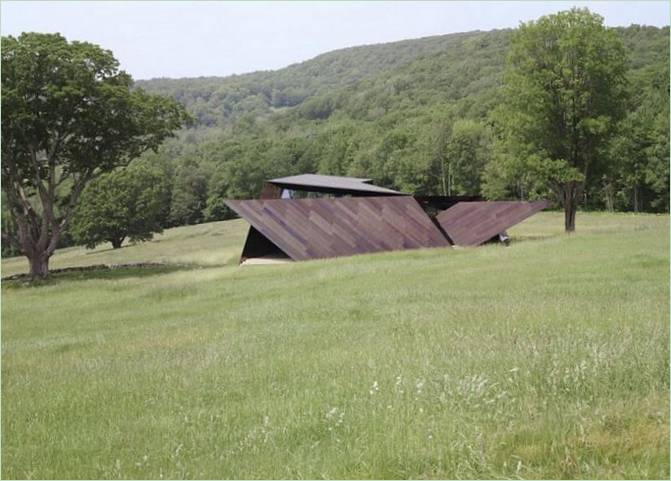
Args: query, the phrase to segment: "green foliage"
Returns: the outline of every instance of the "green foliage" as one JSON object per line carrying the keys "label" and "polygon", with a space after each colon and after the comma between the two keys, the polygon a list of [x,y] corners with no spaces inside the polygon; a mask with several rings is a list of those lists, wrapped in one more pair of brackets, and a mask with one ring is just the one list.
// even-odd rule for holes
{"label": "green foliage", "polygon": [[[549,170],[548,155],[532,143],[527,154],[521,156],[500,143],[506,121],[493,114],[506,98],[500,87],[504,79],[505,60],[514,30],[457,34],[335,51],[284,69],[223,78],[163,79],[137,82],[143,88],[175,97],[204,119],[160,149],[175,167],[187,157],[196,163],[207,178],[207,197],[202,217],[207,220],[226,219],[231,212],[223,206],[223,198],[255,198],[264,179],[304,172],[371,177],[380,185],[421,194],[445,194],[449,192],[487,195],[492,198],[526,198],[549,197],[548,186],[540,177],[571,173],[571,168],[557,161]],[[643,100],[650,104],[656,126],[668,117],[668,99],[653,87],[668,78],[668,29],[636,26],[607,30],[606,36],[621,38],[625,46],[631,103],[623,105],[630,111]],[[614,162],[609,146],[590,153],[584,206],[604,209],[606,188],[601,178]],[[666,164],[649,162],[658,186],[644,188],[640,210],[663,210],[668,204],[668,190],[664,190]],[[616,123],[598,116],[579,125],[584,137],[620,132]],[[661,125],[653,133],[656,159],[669,147]],[[618,179],[615,208],[625,210],[634,208]],[[579,48],[585,38],[571,39]],[[616,118],[621,112],[608,112],[608,117]]]}
{"label": "green foliage", "polygon": [[202,221],[204,216],[202,211],[205,207],[207,198],[207,180],[205,175],[199,167],[197,163],[189,158],[185,158],[178,167],[175,172],[172,188],[172,195],[170,207],[170,224],[175,225],[194,224]]}
{"label": "green foliage", "polygon": [[167,221],[170,191],[167,177],[159,169],[153,168],[146,163],[136,161],[127,167],[117,169],[101,176],[90,183],[83,192],[80,203],[75,212],[71,229],[71,233],[77,242],[91,248],[105,242],[111,242],[114,248],[119,248],[127,237],[132,243],[151,239],[154,233],[162,233],[162,225]]}
{"label": "green foliage", "polygon": [[184,109],[172,99],[148,94],[140,89],[131,90],[132,78],[118,67],[118,63],[111,52],[86,42],[69,42],[58,34],[23,33],[18,37],[2,37],[2,184],[10,214],[16,223],[16,231],[3,233],[3,239],[11,241],[30,259],[34,278],[48,275],[48,260],[58,244],[84,187],[96,176],[126,163],[149,149],[155,149],[188,119]]}
{"label": "green foliage", "polygon": [[511,166],[518,170],[511,175],[519,178],[522,173],[531,173],[539,182],[553,191],[566,212],[566,230],[573,230],[576,207],[585,184],[599,167],[607,173],[611,166],[599,160],[618,122],[625,115],[626,83],[626,57],[623,43],[614,31],[603,26],[603,18],[584,9],[575,9],[548,16],[521,25],[512,39],[505,78],[504,100],[493,117],[498,125],[499,140],[511,156],[517,157],[522,161],[516,164],[503,163],[502,167]]}
{"label": "green foliage", "polygon": [[34,177],[36,166],[30,157],[33,153],[44,152],[46,158],[42,162],[49,161],[61,167],[64,173],[92,175],[96,170],[108,170],[137,156],[145,150],[157,148],[163,140],[179,127],[186,118],[180,106],[164,97],[150,95],[139,89],[129,92],[132,80],[128,74],[118,69],[118,62],[110,52],[90,43],[74,41],[70,43],[58,34],[25,33],[18,37],[2,37],[2,49],[3,155],[7,157],[14,176],[25,178],[29,186],[37,189],[37,181]]}
{"label": "green foliage", "polygon": [[618,126],[606,156],[612,163],[612,169],[603,177],[604,193],[609,208],[661,211],[668,210],[669,200],[669,116],[666,108],[669,104],[669,61],[667,57],[664,61],[650,65],[636,72],[632,77],[631,84],[632,108]]}
{"label": "green foliage", "polygon": [[[369,46],[348,48],[323,54],[311,60],[296,64],[274,72],[258,72],[221,78],[215,77],[203,77],[191,79],[168,79],[164,78],[137,82],[137,86],[154,93],[172,96],[197,115],[201,113],[204,125],[225,128],[249,114],[258,119],[270,117],[279,110],[296,106],[300,111],[303,101],[319,99],[313,103],[314,106],[328,104],[322,98],[333,98],[333,92],[353,87],[357,90],[363,81],[371,81],[376,83],[388,74],[404,67],[422,57],[436,55],[446,51],[450,52],[450,60],[460,60],[460,47],[465,40],[483,35],[479,33],[463,33]],[[396,81],[411,86],[411,79]],[[456,65],[450,69],[458,70],[460,65]],[[312,109],[305,109],[306,114]]]}
{"label": "green foliage", "polygon": [[448,166],[449,177],[448,184],[448,195],[477,195],[480,191],[480,176],[490,156],[488,133],[483,125],[472,120],[460,120],[455,123],[446,149],[446,159]]}

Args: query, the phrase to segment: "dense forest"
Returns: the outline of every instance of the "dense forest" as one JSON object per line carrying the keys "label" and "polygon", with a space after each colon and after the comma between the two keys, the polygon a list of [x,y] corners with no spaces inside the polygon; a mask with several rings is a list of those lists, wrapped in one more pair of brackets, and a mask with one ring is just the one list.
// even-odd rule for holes
{"label": "dense forest", "polygon": [[[230,215],[221,199],[255,197],[264,178],[307,172],[372,177],[377,184],[419,194],[482,194],[483,175],[492,151],[491,113],[498,103],[511,30],[477,31],[338,50],[274,72],[258,72],[240,76],[138,81],[136,85],[150,92],[170,95],[187,107],[195,123],[166,144],[150,161],[161,165],[173,180],[170,224],[180,224],[222,219]],[[668,211],[669,28],[634,26],[617,29],[627,50],[629,66],[629,115],[625,118],[611,148],[602,153],[619,166],[606,178],[587,186],[582,208],[619,210]],[[512,189],[505,193],[483,193],[498,197],[525,198],[524,192]]]}
{"label": "dense forest", "polygon": [[[372,178],[379,185],[419,194],[483,195],[489,198],[527,198],[537,196],[552,197],[549,193],[530,191],[520,184],[487,189],[489,175],[497,175],[486,166],[496,154],[492,113],[501,102],[503,77],[512,30],[496,30],[487,32],[476,31],[337,50],[280,70],[230,76],[136,81],[135,86],[151,93],[167,95],[184,105],[194,121],[154,153],[145,154],[133,163],[144,164],[164,178],[170,200],[162,221],[163,227],[225,219],[233,215],[222,202],[225,198],[255,198],[264,179],[307,172]],[[627,113],[607,149],[600,153],[612,167],[605,176],[592,179],[581,198],[581,208],[660,212],[669,210],[669,29],[634,25],[616,29],[626,49],[629,68]]]}

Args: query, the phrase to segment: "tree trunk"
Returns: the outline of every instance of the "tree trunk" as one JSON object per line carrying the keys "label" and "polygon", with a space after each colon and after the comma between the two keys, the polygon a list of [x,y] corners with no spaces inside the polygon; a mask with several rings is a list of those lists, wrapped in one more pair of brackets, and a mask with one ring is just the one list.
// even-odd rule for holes
{"label": "tree trunk", "polygon": [[442,195],[445,196],[447,195],[446,178],[445,167],[445,163],[441,159],[441,177]]}
{"label": "tree trunk", "polygon": [[569,182],[564,186],[563,199],[563,204],[565,216],[565,230],[567,233],[571,233],[575,231],[575,220],[577,208],[577,203],[579,192],[578,186],[576,182]]}
{"label": "tree trunk", "polygon": [[[68,223],[83,189],[92,176],[92,172],[85,170],[76,174],[68,174],[57,179],[57,169],[55,153],[48,154],[48,165],[40,165],[37,156],[39,148],[28,145],[33,162],[34,169],[33,189],[28,189],[28,183],[18,167],[16,153],[5,150],[3,140],[2,190],[6,195],[11,218],[16,224],[17,234],[12,234],[13,242],[28,259],[30,268],[30,276],[32,280],[47,278],[49,271],[49,260],[58,246],[58,242]],[[72,185],[67,203],[60,208],[60,219],[55,214],[56,188],[69,176],[72,181]],[[40,209],[35,207],[35,203],[41,203]]]}
{"label": "tree trunk", "polygon": [[114,250],[115,249],[121,248],[123,242],[125,238],[125,236],[122,237],[110,240]]}
{"label": "tree trunk", "polygon": [[49,274],[49,261],[57,246],[61,235],[61,228],[66,224],[58,225],[52,225],[50,230],[48,222],[41,219],[31,211],[26,215],[16,218],[18,231],[16,242],[20,247],[21,253],[26,256],[29,262],[29,273],[31,280],[45,279]]}
{"label": "tree trunk", "polygon": [[451,163],[448,163],[447,176],[447,195],[450,196],[452,195],[452,167]]}
{"label": "tree trunk", "polygon": [[571,233],[575,231],[575,224],[576,208],[575,202],[570,203],[564,206],[565,218],[565,232]]}
{"label": "tree trunk", "polygon": [[604,192],[606,208],[609,212],[613,212],[614,210],[614,190],[612,184],[609,183],[604,186]]}
{"label": "tree trunk", "polygon": [[38,254],[33,256],[29,256],[30,272],[30,276],[31,280],[43,279],[47,277],[49,273],[49,261],[50,257],[43,254]]}
{"label": "tree trunk", "polygon": [[637,185],[634,185],[633,190],[633,208],[635,213],[639,213],[639,197],[638,192],[639,190]]}

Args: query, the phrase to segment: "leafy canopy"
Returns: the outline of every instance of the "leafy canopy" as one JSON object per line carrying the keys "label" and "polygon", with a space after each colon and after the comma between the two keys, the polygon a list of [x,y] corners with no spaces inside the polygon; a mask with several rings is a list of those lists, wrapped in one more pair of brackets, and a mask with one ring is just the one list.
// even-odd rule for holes
{"label": "leafy canopy", "polygon": [[121,69],[110,51],[86,42],[69,42],[59,34],[22,33],[19,37],[2,37],[2,188],[7,197],[10,214],[17,224],[16,233],[3,233],[3,238],[12,242],[30,259],[33,277],[42,277],[48,274],[48,260],[55,249],[83,189],[92,178],[117,166],[125,164],[148,149],[155,149],[189,118],[182,107],[173,100],[132,89],[132,78]]}
{"label": "leafy canopy", "polygon": [[86,187],[74,215],[71,232],[75,241],[90,248],[105,242],[110,242],[117,249],[127,237],[132,242],[151,240],[154,233],[162,232],[161,224],[166,221],[169,211],[170,192],[167,178],[163,172],[144,163],[133,162],[127,167],[116,169],[97,178]]}
{"label": "leafy canopy", "polygon": [[[450,176],[454,192],[489,195],[493,198],[526,198],[537,195],[548,196],[548,185],[537,172],[531,173],[527,168],[548,156],[544,155],[536,160],[491,141],[502,136],[500,124],[493,133],[491,113],[506,97],[501,87],[513,30],[498,30],[487,32],[470,32],[336,51],[281,70],[218,78],[160,79],[138,81],[138,85],[152,92],[170,95],[184,104],[197,120],[195,128],[186,129],[162,148],[163,158],[174,166],[174,173],[185,159],[195,160],[208,179],[205,220],[225,219],[230,214],[221,201],[232,197],[247,198],[257,195],[262,179],[304,172],[370,177],[383,186],[425,194],[448,193]],[[623,105],[631,112],[641,98],[650,100],[655,118],[655,151],[668,151],[667,132],[659,122],[668,122],[668,93],[661,81],[668,84],[669,28],[635,26],[608,29],[625,44],[630,92],[639,95]],[[614,161],[601,151],[591,168],[582,201],[591,209],[604,209],[602,171]],[[484,130],[481,144],[463,144],[477,147],[476,155],[461,156],[474,150],[459,148],[446,154],[455,123],[472,120]],[[643,210],[663,210],[668,203],[668,182],[653,186],[650,180],[667,178],[664,162],[654,176],[647,176],[645,192],[641,192]],[[613,180],[617,196],[616,209],[630,209],[633,203],[623,194],[631,189],[619,177]],[[498,158],[496,163],[487,162],[486,187],[480,183],[483,170],[480,159]],[[511,158],[512,168],[497,161],[505,152]]]}
{"label": "leafy canopy", "polygon": [[[132,79],[126,72],[119,70],[118,62],[110,51],[86,42],[69,42],[58,34],[23,33],[20,37],[2,37],[2,119],[3,155],[8,157],[15,172],[32,186],[36,172],[48,161],[62,167],[62,175],[92,173],[97,170],[108,170],[137,156],[145,150],[158,147],[162,141],[181,125],[186,118],[179,104],[164,97],[146,94],[143,90],[130,91]],[[32,159],[39,151],[46,154]]]}
{"label": "leafy canopy", "polygon": [[529,172],[560,197],[567,183],[583,183],[593,170],[609,168],[599,164],[600,154],[625,110],[627,64],[624,46],[615,31],[604,26],[602,17],[587,10],[574,8],[521,25],[512,38],[505,79],[504,100],[495,115],[505,150],[521,161],[504,161],[504,167],[514,170],[513,177],[519,177]]}

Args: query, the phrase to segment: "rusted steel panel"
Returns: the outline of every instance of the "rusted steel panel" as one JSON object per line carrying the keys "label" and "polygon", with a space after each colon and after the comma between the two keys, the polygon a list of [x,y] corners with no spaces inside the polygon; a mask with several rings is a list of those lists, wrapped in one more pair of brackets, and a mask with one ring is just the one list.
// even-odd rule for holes
{"label": "rusted steel panel", "polygon": [[354,197],[330,198],[291,199],[227,200],[226,204],[248,222],[259,232],[294,260],[303,260],[343,256],[374,252],[431,247],[449,247],[448,241],[412,197],[406,196]]}
{"label": "rusted steel panel", "polygon": [[294,176],[272,179],[266,182],[282,188],[300,191],[355,195],[373,195],[377,196],[388,195],[406,195],[397,191],[369,184],[370,179],[310,174],[303,174]]}
{"label": "rusted steel panel", "polygon": [[436,219],[444,231],[455,245],[466,246],[477,246],[491,239],[495,236],[549,206],[549,201],[523,202],[491,201],[481,202],[459,202],[452,207],[438,214]]}

